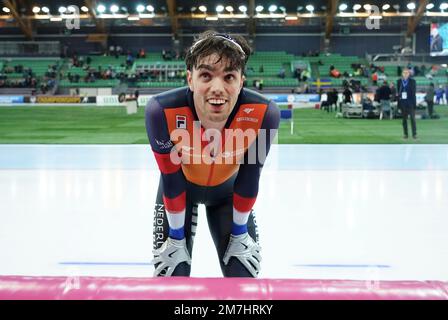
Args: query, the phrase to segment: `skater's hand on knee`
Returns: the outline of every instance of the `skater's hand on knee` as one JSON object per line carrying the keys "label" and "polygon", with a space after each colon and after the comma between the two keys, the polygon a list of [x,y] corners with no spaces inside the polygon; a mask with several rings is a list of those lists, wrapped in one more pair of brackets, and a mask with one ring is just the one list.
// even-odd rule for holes
{"label": "skater's hand on knee", "polygon": [[153,251],[154,257],[152,262],[155,266],[154,277],[163,276],[169,277],[180,263],[185,262],[191,265],[191,258],[187,248],[185,239],[179,240],[168,238],[163,244],[160,248]]}
{"label": "skater's hand on knee", "polygon": [[261,253],[261,248],[250,236],[247,232],[238,236],[232,235],[230,236],[230,240],[225,254],[223,260],[224,264],[227,265],[231,257],[237,258],[246,268],[250,272],[253,277],[256,277],[260,271]]}

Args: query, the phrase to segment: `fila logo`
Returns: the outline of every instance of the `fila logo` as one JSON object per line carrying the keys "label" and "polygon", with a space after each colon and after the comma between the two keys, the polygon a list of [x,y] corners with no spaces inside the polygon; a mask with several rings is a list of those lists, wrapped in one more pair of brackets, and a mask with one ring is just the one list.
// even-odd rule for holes
{"label": "fila logo", "polygon": [[254,109],[255,108],[245,108],[243,111],[247,114],[251,113]]}
{"label": "fila logo", "polygon": [[176,115],[176,128],[179,129],[187,129],[187,117],[182,115]]}

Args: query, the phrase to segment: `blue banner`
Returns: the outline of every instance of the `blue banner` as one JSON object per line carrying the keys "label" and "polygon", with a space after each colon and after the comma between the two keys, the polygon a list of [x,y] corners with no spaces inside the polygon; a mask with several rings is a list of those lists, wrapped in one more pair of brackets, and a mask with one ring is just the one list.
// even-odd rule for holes
{"label": "blue banner", "polygon": [[267,98],[272,100],[277,103],[302,103],[315,102],[319,102],[319,95],[317,94],[262,94]]}
{"label": "blue banner", "polygon": [[1,96],[0,94],[0,104],[6,104],[19,103],[23,103],[24,101],[24,97],[22,96]]}

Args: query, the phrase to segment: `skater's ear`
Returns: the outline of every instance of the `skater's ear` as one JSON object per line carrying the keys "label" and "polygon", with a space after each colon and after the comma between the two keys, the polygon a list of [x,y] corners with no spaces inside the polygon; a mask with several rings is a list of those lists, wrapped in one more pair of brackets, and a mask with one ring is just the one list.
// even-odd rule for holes
{"label": "skater's ear", "polygon": [[186,75],[187,79],[187,83],[189,87],[189,88],[193,93],[194,89],[193,81],[192,77],[193,79],[193,74],[192,74],[193,72],[189,70],[187,70],[187,74]]}

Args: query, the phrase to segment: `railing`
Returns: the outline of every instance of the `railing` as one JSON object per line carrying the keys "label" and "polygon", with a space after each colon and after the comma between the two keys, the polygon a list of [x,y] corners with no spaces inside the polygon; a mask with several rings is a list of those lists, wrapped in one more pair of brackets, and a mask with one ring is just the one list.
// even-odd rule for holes
{"label": "railing", "polygon": [[448,283],[439,281],[416,281],[344,280],[317,280],[283,279],[220,278],[187,278],[183,277],[159,278],[63,277],[21,277],[1,276],[0,281],[0,300],[21,299],[35,299],[39,300],[58,299],[110,299],[187,300],[211,299],[216,300],[234,299],[239,300],[264,300],[268,299],[279,300],[315,299],[324,300],[328,299],[337,300],[410,300],[427,299],[448,300]]}
{"label": "railing", "polygon": [[60,56],[60,42],[56,41],[2,41],[0,48],[0,56],[9,56],[13,57],[18,56],[25,57],[48,56]]}

